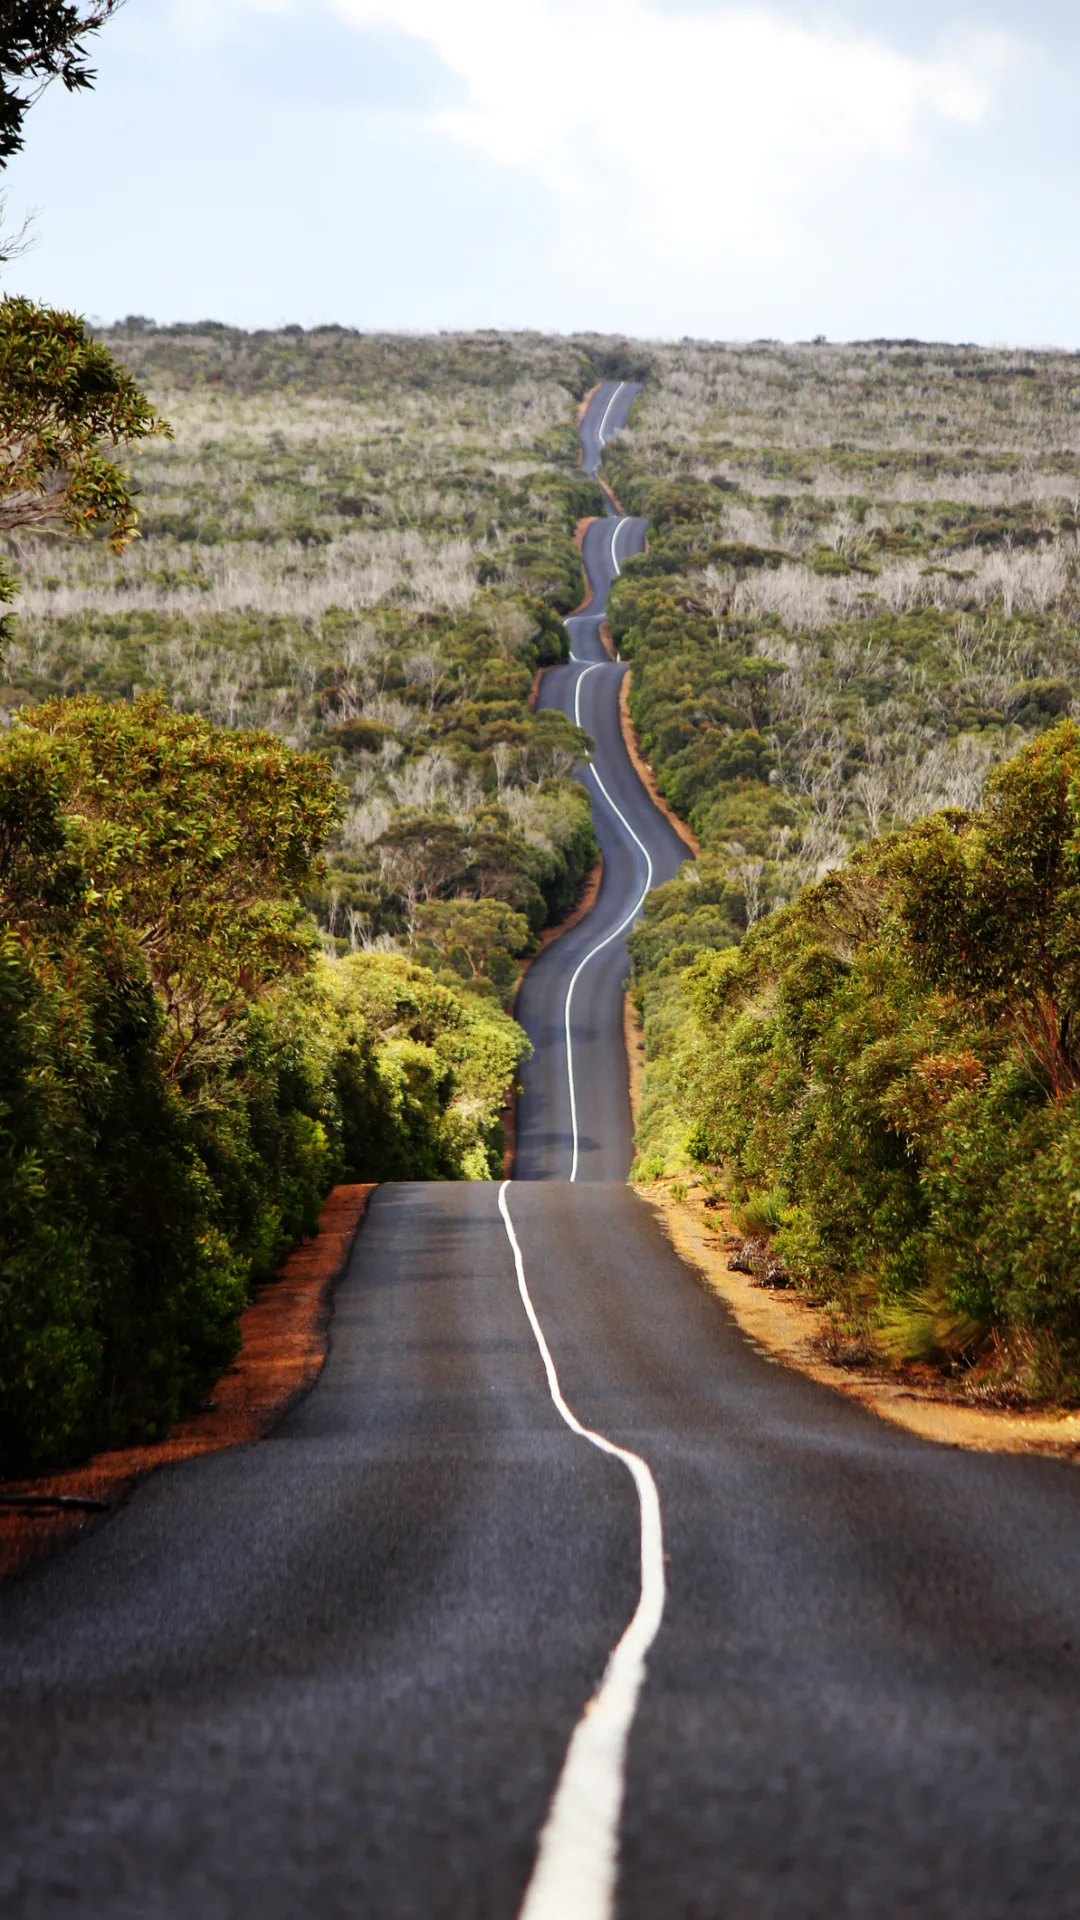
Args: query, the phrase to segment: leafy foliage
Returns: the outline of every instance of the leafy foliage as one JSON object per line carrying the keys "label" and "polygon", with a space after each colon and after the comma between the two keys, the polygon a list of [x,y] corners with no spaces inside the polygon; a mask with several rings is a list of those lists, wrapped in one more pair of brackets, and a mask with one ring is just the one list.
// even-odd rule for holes
{"label": "leafy foliage", "polygon": [[88,5],[71,0],[6,0],[0,14],[0,166],[22,148],[24,116],[46,83],[58,76],[68,91],[89,88],[96,76],[86,63],[84,36],[99,29],[115,10],[118,0],[94,0]]}
{"label": "leafy foliage", "polygon": [[0,1462],[20,1470],[100,1444],[161,1433],[202,1395],[236,1350],[238,1316],[251,1284],[269,1276],[299,1234],[312,1231],[324,1192],[339,1177],[489,1178],[501,1161],[500,1107],[526,1041],[500,1007],[393,953],[322,955],[299,899],[340,801],[327,766],[266,735],[225,734],[150,697],[119,708],[81,699],[38,707],[0,743],[0,1356]]}
{"label": "leafy foliage", "polygon": [[512,962],[531,946],[529,923],[525,915],[494,899],[469,900],[459,896],[447,901],[428,901],[417,912],[414,923],[419,955],[437,968],[446,960],[455,971],[476,985],[490,983],[504,1000],[512,1002],[517,984],[517,969]]}
{"label": "leafy foliage", "polygon": [[24,298],[8,295],[0,301],[0,530],[26,527],[61,530],[76,537],[104,527],[113,550],[120,553],[135,533],[136,518],[130,482],[103,450],[170,433],[126,371],[115,363],[102,345],[88,336],[83,321],[73,314],[40,306]]}
{"label": "leafy foliage", "polygon": [[658,351],[658,377],[634,406],[631,429],[606,454],[606,470],[626,508],[650,516],[648,553],[627,562],[612,594],[611,623],[624,657],[632,660],[631,713],[665,796],[692,824],[705,850],[695,872],[657,893],[633,942],[635,991],[645,1019],[646,1057],[640,1148],[647,1168],[680,1167],[688,1121],[677,1089],[692,1030],[684,973],[699,946],[722,949],[871,842],[941,809],[978,807],[988,774],[1071,711],[1079,686],[1075,463],[1068,454],[1075,377],[1071,357],[870,341],[850,348],[683,344]]}
{"label": "leafy foliage", "polygon": [[902,1360],[933,1359],[961,1374],[975,1398],[1080,1397],[1080,1141],[1078,885],[1080,878],[1080,730],[1064,721],[991,776],[984,808],[940,815],[872,846],[751,930],[740,948],[701,955],[684,977],[694,1033],[682,1056],[681,1092],[692,1159],[723,1168],[733,1198],[749,1210],[791,1272],[876,1346]]}
{"label": "leafy foliage", "polygon": [[341,797],[327,765],[312,757],[300,756],[269,734],[222,732],[197,716],[178,716],[158,698],[108,705],[84,697],[48,702],[26,714],[20,733],[56,742],[66,773],[66,809],[79,817],[83,860],[91,899],[120,904],[159,997],[169,1038],[169,1073],[187,1079],[206,1067],[244,1006],[270,985],[307,967],[314,935],[298,897],[316,870],[321,846],[341,815]]}
{"label": "leafy foliage", "polygon": [[[563,716],[530,711],[536,671],[567,654],[561,614],[581,597],[575,523],[604,504],[594,483],[576,471],[571,394],[593,383],[592,361],[573,345],[505,352],[499,341],[373,342],[342,332],[253,336],[134,323],[102,345],[72,319],[9,302],[2,403],[8,410],[7,530],[37,537],[15,550],[26,588],[5,649],[12,726],[0,745],[0,903],[5,931],[4,1266],[0,1290],[0,1371],[8,1388],[0,1450],[21,1468],[107,1441],[160,1432],[201,1395],[233,1351],[240,1304],[315,1219],[322,1194],[338,1177],[488,1178],[501,1167],[500,1111],[526,1042],[506,1010],[542,925],[570,905],[595,854],[587,797],[570,777],[590,744]],[[145,538],[120,569],[111,554],[130,537],[135,489],[107,461],[107,445],[150,437],[136,464]],[[178,424],[173,448],[133,381],[154,369]]]}

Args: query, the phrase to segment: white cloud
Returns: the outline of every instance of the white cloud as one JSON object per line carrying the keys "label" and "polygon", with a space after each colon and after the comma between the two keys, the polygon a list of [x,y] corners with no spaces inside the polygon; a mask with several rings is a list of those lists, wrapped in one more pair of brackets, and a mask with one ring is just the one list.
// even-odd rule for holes
{"label": "white cloud", "polygon": [[360,27],[389,25],[427,42],[465,85],[468,105],[434,116],[441,132],[504,166],[521,168],[563,195],[580,197],[591,189],[612,206],[631,195],[635,226],[646,220],[661,245],[683,245],[722,225],[726,243],[748,239],[764,221],[793,223],[801,206],[870,165],[915,160],[941,126],[976,128],[991,112],[997,79],[1011,48],[1001,35],[970,38],[939,57],[917,58],[871,36],[805,25],[779,11],[723,6],[711,11],[665,12],[643,0],[595,0],[587,12],[558,0],[372,0],[335,0],[338,15]]}
{"label": "white cloud", "polygon": [[[157,0],[123,10],[102,43],[96,95],[47,95],[31,117],[27,149],[11,169],[10,191],[47,210],[25,273],[40,296],[107,315],[130,310],[191,319],[208,312],[254,326],[284,319],[409,327],[511,325],[729,337],[887,334],[1033,341],[1076,338],[1080,271],[1069,243],[1080,179],[1074,100],[1080,38],[1047,31],[1032,0],[1013,31],[1013,0],[718,0],[414,0]],[[86,196],[84,179],[117,177],[129,178],[127,229],[139,244],[118,250],[109,201]],[[976,8],[1009,22],[1011,37],[964,31]],[[871,12],[900,26],[870,32],[861,22]]]}

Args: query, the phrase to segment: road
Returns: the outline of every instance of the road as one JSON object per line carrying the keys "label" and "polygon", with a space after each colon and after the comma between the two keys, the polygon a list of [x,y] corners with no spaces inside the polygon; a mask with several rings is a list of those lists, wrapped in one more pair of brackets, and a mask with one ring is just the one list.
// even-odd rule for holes
{"label": "road", "polygon": [[[594,909],[579,925],[543,951],[527,971],[515,1010],[535,1049],[522,1074],[523,1093],[517,1104],[515,1180],[625,1180],[633,1154],[623,1018],[623,984],[629,971],[624,934],[648,888],[673,878],[689,856],[687,847],[647,796],[627,754],[619,723],[619,687],[626,668],[612,661],[599,636],[609,589],[624,560],[643,549],[646,523],[610,510],[587,528],[582,553],[592,597],[587,609],[568,620],[572,658],[568,665],[549,670],[541,680],[540,707],[557,707],[584,726],[596,744],[591,766],[582,773],[593,799],[594,826],[604,861],[601,888]],[[639,384],[605,382],[594,397],[581,427],[586,469],[595,472],[601,452],[600,422],[608,438],[624,424]]]}
{"label": "road", "polygon": [[[318,1385],[267,1442],[162,1470],[75,1548],[0,1592],[0,1911],[19,1920],[345,1920],[721,1920],[928,1916],[935,1920],[1061,1920],[1080,1911],[1080,1475],[1054,1461],[964,1453],[922,1442],[766,1359],[680,1262],[650,1212],[621,1178],[568,1177],[563,1121],[532,1143],[538,1177],[496,1185],[388,1185],[377,1192],[337,1299],[331,1353]],[[624,1165],[625,1137],[590,1110],[591,1166]],[[608,1041],[583,1002],[578,1044],[583,1082]]]}

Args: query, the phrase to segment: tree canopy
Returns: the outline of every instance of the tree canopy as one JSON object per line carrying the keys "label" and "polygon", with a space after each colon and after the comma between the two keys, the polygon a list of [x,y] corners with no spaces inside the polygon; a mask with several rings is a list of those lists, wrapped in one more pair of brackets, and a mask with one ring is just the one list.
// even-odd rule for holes
{"label": "tree canopy", "polygon": [[169,1038],[169,1072],[185,1074],[222,1044],[243,1007],[271,982],[306,968],[314,932],[298,898],[315,868],[320,847],[340,815],[340,792],[325,761],[296,753],[271,734],[222,732],[200,717],[176,714],[157,698],[116,706],[78,697],[48,702],[24,716],[22,727],[59,744],[67,778],[66,807],[79,818],[91,898],[122,907],[164,1008]]}
{"label": "tree canopy", "polygon": [[5,296],[0,302],[0,531],[25,527],[79,536],[103,529],[117,552],[134,537],[136,516],[130,480],[109,456],[110,449],[170,431],[127,373],[86,331],[84,322],[74,314],[39,306],[23,297]]}
{"label": "tree canopy", "polygon": [[91,87],[97,75],[87,63],[84,37],[98,30],[116,9],[122,0],[90,0],[90,4],[73,3],[69,0],[2,0],[0,7],[0,166],[5,165],[23,146],[25,115],[48,82],[58,77],[69,92]]}
{"label": "tree canopy", "polygon": [[740,948],[701,954],[682,977],[693,1018],[671,1061],[690,1123],[685,1151],[723,1179],[756,1272],[789,1274],[832,1308],[838,1336],[902,1363],[934,1361],[990,1405],[1080,1396],[1080,1081],[1075,1032],[1080,1005],[1077,850],[1080,839],[1080,728],[1065,719],[992,774],[982,808],[944,812],[876,842],[751,928]]}
{"label": "tree canopy", "polygon": [[[261,732],[227,732],[145,696],[120,706],[78,697],[28,710],[0,741],[0,1474],[64,1458],[91,1446],[160,1434],[201,1397],[232,1356],[248,1285],[268,1277],[298,1235],[314,1231],[321,1197],[336,1178],[490,1178],[502,1162],[499,1111],[526,1039],[496,1003],[395,953],[356,953],[325,959],[300,898],[339,806],[339,789],[327,764]],[[524,922],[497,906],[495,931],[522,939]]]}

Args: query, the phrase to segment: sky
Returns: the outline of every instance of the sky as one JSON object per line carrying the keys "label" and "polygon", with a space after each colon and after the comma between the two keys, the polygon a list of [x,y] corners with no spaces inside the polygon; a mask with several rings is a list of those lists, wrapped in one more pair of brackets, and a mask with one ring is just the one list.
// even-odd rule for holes
{"label": "sky", "polygon": [[71,97],[54,85],[29,113],[25,150],[7,169],[7,227],[34,209],[34,246],[7,271],[7,286],[106,322],[135,312],[164,323],[211,318],[248,327],[335,322],[364,329],[526,328],[720,339],[898,337],[1080,347],[1080,8],[1060,0],[789,0],[771,6],[700,0],[393,0],[130,0],[93,42],[96,91]]}

